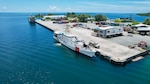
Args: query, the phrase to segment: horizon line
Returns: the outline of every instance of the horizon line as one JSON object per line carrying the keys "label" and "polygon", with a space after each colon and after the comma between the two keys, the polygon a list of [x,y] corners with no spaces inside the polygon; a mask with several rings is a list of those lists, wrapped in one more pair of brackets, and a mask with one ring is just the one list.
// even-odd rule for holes
{"label": "horizon line", "polygon": [[[0,11],[0,13],[73,13],[71,12],[34,12],[36,11],[32,12],[28,12],[30,11],[24,12],[20,12],[18,11],[14,12],[16,11],[11,12],[13,11],[6,11],[4,12]],[[72,12],[75,13],[121,13],[119,14],[124,13],[137,14],[140,13],[150,13],[150,12]]]}

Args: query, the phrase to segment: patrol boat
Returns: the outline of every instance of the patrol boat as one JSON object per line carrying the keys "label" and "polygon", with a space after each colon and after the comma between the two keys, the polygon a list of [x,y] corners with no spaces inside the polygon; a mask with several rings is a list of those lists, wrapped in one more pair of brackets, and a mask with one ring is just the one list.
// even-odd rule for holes
{"label": "patrol boat", "polygon": [[83,40],[80,40],[75,36],[71,34],[59,31],[55,31],[53,37],[54,39],[62,44],[67,47],[71,49],[72,50],[85,55],[91,57],[95,57],[95,54],[96,50],[92,47],[90,45],[86,44],[85,43]]}

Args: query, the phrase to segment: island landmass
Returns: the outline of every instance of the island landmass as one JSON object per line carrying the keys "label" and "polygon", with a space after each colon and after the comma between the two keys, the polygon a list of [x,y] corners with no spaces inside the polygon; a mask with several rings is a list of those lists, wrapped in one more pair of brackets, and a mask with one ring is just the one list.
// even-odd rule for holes
{"label": "island landmass", "polygon": [[139,13],[136,15],[143,16],[150,16],[150,12],[148,13]]}

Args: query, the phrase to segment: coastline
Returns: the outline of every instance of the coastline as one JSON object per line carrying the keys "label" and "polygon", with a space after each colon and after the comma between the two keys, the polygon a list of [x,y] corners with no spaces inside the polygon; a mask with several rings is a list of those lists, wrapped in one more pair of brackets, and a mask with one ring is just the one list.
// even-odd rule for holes
{"label": "coastline", "polygon": [[[133,49],[131,49],[125,46],[112,42],[102,38],[98,38],[93,36],[91,36],[91,30],[84,29],[78,28],[72,28],[74,29],[70,29],[71,34],[72,34],[76,36],[80,39],[84,40],[87,44],[90,40],[92,40],[96,42],[100,43],[101,47],[101,48],[96,51],[100,52],[102,57],[105,58],[109,58],[108,60],[111,62],[118,64],[123,64],[127,62],[132,60],[133,59],[146,53],[148,52],[146,51],[140,51]],[[37,23],[52,31],[62,31],[66,30],[63,28],[65,28],[65,24],[54,24],[50,21],[48,21],[36,20]],[[82,32],[83,31],[85,32]]]}
{"label": "coastline", "polygon": [[[0,55],[1,65],[0,63],[1,72],[0,76],[0,80],[2,84],[10,84],[14,83],[17,84],[26,83],[31,84],[35,83],[44,84],[70,84],[74,83],[79,84],[113,84],[111,83],[118,84],[143,84],[141,83],[149,84],[150,70],[150,54],[144,56],[144,58],[138,61],[134,62],[130,62],[123,66],[117,66],[112,64],[111,65],[109,61],[97,56],[97,57],[91,59],[81,54],[78,54],[71,50],[65,47],[64,46],[54,42],[53,36],[53,32],[49,30],[38,24],[30,25],[27,20],[28,14],[1,14],[0,19],[1,17],[0,39],[1,37],[0,44]],[[114,39],[110,38],[107,39],[118,41],[118,39],[122,39],[122,37],[115,37]],[[133,34],[133,37],[128,36],[124,36],[127,37],[133,42],[132,40],[136,39],[136,38]],[[121,40],[128,44],[128,40],[124,41],[126,38]],[[146,36],[142,36],[142,37],[144,41]],[[149,40],[150,39],[146,39],[146,41]]]}
{"label": "coastline", "polygon": [[[94,12],[77,12],[77,14],[91,14],[89,15],[93,16],[97,14],[102,14],[106,16],[110,19],[120,18],[124,17],[122,18],[126,17],[130,17],[131,14],[133,18],[133,19],[139,22],[143,22],[146,18],[150,18],[147,16],[141,16],[135,15],[138,13],[108,13]],[[28,15],[28,16],[32,14],[32,15],[41,14],[47,14],[50,12],[0,12],[0,14],[9,14],[7,15],[12,14],[20,14],[18,15],[23,14]],[[65,12],[52,12],[52,14],[64,15],[67,13]]]}

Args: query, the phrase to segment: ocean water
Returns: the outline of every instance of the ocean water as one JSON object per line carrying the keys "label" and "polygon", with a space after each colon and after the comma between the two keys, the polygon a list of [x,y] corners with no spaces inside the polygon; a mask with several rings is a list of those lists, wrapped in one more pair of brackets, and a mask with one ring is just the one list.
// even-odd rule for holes
{"label": "ocean water", "polygon": [[[149,84],[150,82],[150,55],[145,56],[142,60],[136,62],[132,62],[128,64],[125,66],[115,66],[111,64],[107,61],[99,58],[100,57],[92,58],[88,58],[85,56],[81,54],[76,53],[69,49],[59,44],[54,42],[53,36],[53,32],[52,32],[41,26],[37,24],[33,25],[29,24],[28,21],[28,15],[30,15],[31,14],[23,13],[0,13],[0,84]],[[117,17],[115,15],[115,14],[111,16]]]}

